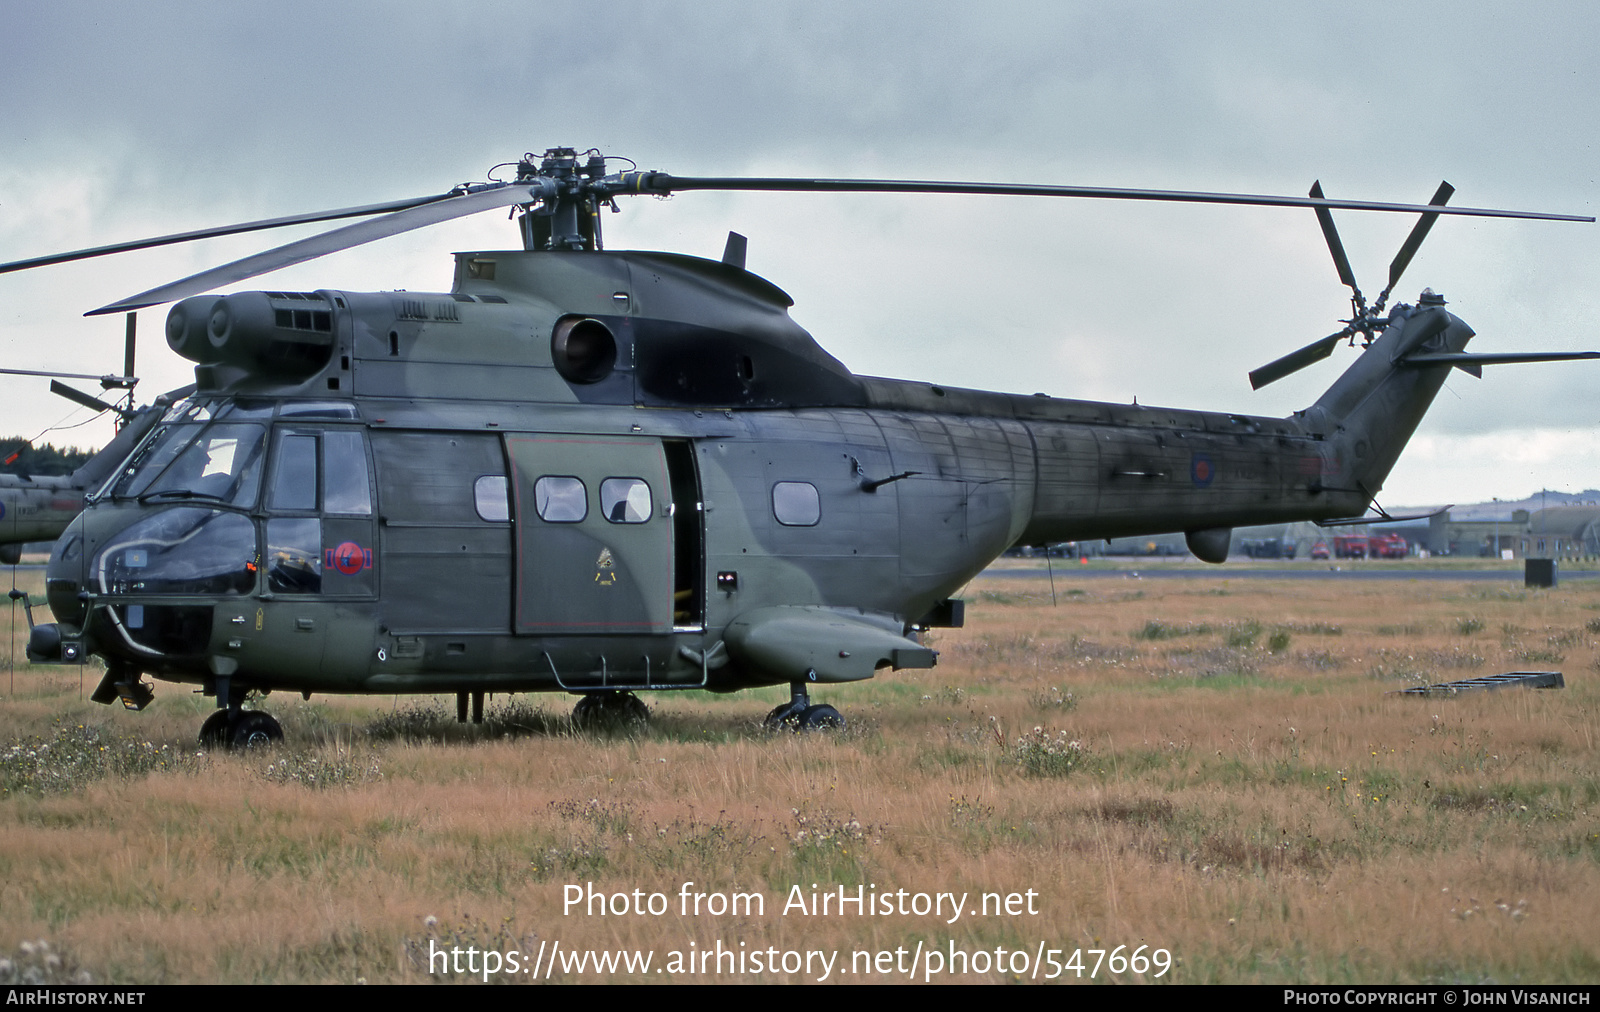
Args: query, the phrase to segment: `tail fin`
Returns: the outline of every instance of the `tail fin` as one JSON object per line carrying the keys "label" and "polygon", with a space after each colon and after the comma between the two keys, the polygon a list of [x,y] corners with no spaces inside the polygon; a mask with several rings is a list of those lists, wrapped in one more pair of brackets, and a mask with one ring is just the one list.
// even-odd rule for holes
{"label": "tail fin", "polygon": [[1444,309],[1442,301],[1425,293],[1422,307],[1395,307],[1386,330],[1305,414],[1313,430],[1326,433],[1334,448],[1337,477],[1331,477],[1328,490],[1361,494],[1363,506],[1375,496],[1450,373],[1450,364],[1406,363],[1405,357],[1414,353],[1458,353],[1475,334],[1470,327]]}

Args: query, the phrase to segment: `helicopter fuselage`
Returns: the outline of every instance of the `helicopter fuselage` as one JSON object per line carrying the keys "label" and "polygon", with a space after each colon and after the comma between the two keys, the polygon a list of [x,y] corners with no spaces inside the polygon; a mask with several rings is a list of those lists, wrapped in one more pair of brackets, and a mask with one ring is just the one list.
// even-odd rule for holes
{"label": "helicopter fuselage", "polygon": [[223,700],[245,688],[344,693],[571,691],[695,688],[723,691],[768,684],[850,681],[936,661],[919,630],[960,620],[951,596],[1009,546],[1183,530],[1201,557],[1221,562],[1232,526],[1352,516],[1365,509],[1450,367],[1397,369],[1395,357],[1423,345],[1458,352],[1472,332],[1440,308],[1397,308],[1385,333],[1312,409],[1281,419],[976,391],[853,375],[788,317],[789,297],[742,268],[669,253],[563,252],[460,253],[452,293],[260,292],[186,299],[168,317],[169,343],[196,362],[197,391],[171,408],[57,543],[46,578],[62,644],[107,659],[110,681],[144,674],[203,685]]}

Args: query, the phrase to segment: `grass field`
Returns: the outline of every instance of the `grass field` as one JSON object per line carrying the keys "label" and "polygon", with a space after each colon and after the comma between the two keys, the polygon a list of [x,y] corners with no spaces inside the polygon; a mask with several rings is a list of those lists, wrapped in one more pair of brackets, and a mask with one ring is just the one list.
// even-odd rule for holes
{"label": "grass field", "polygon": [[[1546,592],[1503,583],[1073,579],[1058,571],[1056,606],[1042,580],[983,579],[968,589],[967,628],[939,632],[940,666],[818,692],[852,722],[840,735],[766,734],[759,720],[785,693],[653,696],[653,725],[641,735],[575,735],[566,722],[570,698],[495,699],[484,728],[455,725],[453,698],[269,698],[290,742],[261,754],[203,754],[193,742],[206,706],[182,687],[161,685],[153,708],[135,715],[88,703],[98,672],[19,667],[0,682],[0,977],[137,982],[395,982],[481,979],[429,952],[514,954],[554,980],[743,981],[900,981],[914,979],[1199,982],[1594,982],[1600,979],[1600,693],[1600,584],[1572,581]],[[1519,669],[1563,670],[1567,688],[1424,698],[1386,694],[1405,686]],[[559,962],[589,951],[651,953],[648,973]],[[890,907],[839,914],[840,887]],[[593,885],[601,908],[565,908],[568,887]],[[917,909],[964,893],[960,916]]]}

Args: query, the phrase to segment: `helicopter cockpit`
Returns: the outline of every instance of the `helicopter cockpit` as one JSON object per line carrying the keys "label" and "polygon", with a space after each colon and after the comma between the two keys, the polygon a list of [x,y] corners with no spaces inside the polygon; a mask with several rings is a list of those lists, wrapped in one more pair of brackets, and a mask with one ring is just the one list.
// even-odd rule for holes
{"label": "helicopter cockpit", "polygon": [[[361,579],[365,565],[351,563],[345,541],[370,544],[373,505],[366,439],[351,403],[196,397],[176,403],[120,470],[88,499],[100,507],[79,516],[57,544],[47,571],[47,590],[57,617],[87,633],[97,646],[161,668],[168,661],[204,656],[212,647],[212,615],[216,604],[257,594],[361,596],[372,592],[371,578]],[[323,573],[327,566],[345,577],[330,581]]]}

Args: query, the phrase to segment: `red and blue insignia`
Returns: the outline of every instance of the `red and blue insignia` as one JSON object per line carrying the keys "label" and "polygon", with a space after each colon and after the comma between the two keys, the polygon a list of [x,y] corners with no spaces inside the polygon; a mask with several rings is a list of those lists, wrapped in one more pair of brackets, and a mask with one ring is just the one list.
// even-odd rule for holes
{"label": "red and blue insignia", "polygon": [[325,554],[325,566],[345,575],[354,575],[372,566],[372,552],[353,542],[347,541],[332,549],[328,549]]}

